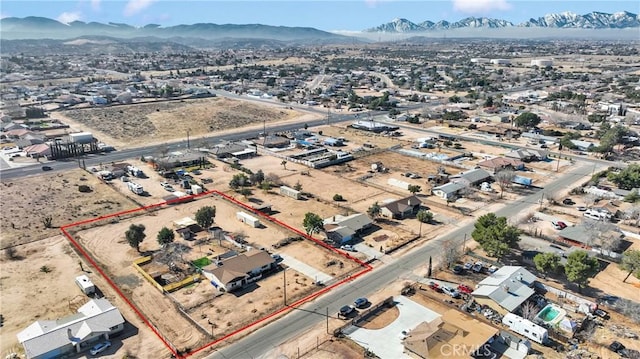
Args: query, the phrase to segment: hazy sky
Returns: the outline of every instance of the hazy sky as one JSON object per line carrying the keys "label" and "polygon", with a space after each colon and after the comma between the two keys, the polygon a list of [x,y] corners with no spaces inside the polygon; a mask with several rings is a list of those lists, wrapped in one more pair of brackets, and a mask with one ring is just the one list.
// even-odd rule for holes
{"label": "hazy sky", "polygon": [[388,22],[397,17],[404,18],[417,23],[427,20],[436,22],[440,20],[457,21],[468,16],[484,16],[508,20],[516,24],[548,13],[569,11],[581,14],[598,11],[611,13],[621,11],[640,12],[640,2],[636,0],[618,1],[614,0],[594,1],[567,0],[563,1],[475,0],[415,0],[411,1],[391,0],[336,0],[330,1],[306,0],[284,1],[202,0],[198,1],[166,0],[52,0],[48,1],[28,0],[2,0],[0,7],[0,17],[15,17],[38,16],[52,18],[66,23],[76,20],[87,22],[114,22],[140,26],[153,23],[165,26],[196,23],[237,24],[257,23],[271,25],[294,26],[307,26],[329,31],[334,30],[361,30]]}

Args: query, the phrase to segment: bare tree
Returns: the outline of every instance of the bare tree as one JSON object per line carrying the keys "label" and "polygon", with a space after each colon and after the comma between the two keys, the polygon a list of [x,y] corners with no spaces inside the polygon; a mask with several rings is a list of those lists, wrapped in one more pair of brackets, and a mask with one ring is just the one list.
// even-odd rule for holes
{"label": "bare tree", "polygon": [[459,247],[454,244],[451,240],[445,240],[442,244],[443,252],[446,263],[447,268],[457,262],[461,257],[461,252]]}
{"label": "bare tree", "polygon": [[620,235],[616,228],[611,222],[599,221],[585,218],[583,221],[583,225],[586,229],[587,240],[587,244],[591,246],[599,246],[603,249],[610,251],[617,249],[620,244]]}
{"label": "bare tree", "polygon": [[589,193],[583,197],[584,202],[587,207],[591,207],[597,202],[598,198],[595,194]]}
{"label": "bare tree", "polygon": [[522,317],[528,320],[533,320],[537,314],[539,310],[533,302],[527,302],[521,306],[521,313]]}
{"label": "bare tree", "polygon": [[510,187],[514,178],[515,178],[515,172],[512,170],[505,169],[495,174],[494,177],[501,190],[500,198],[502,198],[505,189]]}
{"label": "bare tree", "polygon": [[640,206],[636,205],[633,206],[626,210],[624,214],[626,219],[633,225],[637,227],[640,225]]}

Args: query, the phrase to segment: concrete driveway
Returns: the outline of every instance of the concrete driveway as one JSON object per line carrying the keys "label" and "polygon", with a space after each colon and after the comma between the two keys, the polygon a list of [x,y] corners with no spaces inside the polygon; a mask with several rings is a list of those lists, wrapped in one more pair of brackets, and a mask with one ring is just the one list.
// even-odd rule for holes
{"label": "concrete driveway", "polygon": [[349,338],[353,340],[363,347],[370,350],[382,359],[412,358],[404,353],[404,348],[401,337],[402,331],[410,331],[426,320],[429,323],[441,315],[403,296],[393,298],[399,310],[399,315],[397,319],[385,327],[380,329],[374,330],[354,327],[354,331],[347,334]]}
{"label": "concrete driveway", "polygon": [[283,259],[283,263],[289,267],[290,267],[315,281],[319,281],[326,284],[331,281],[333,277],[302,262],[293,257],[286,254],[280,254]]}

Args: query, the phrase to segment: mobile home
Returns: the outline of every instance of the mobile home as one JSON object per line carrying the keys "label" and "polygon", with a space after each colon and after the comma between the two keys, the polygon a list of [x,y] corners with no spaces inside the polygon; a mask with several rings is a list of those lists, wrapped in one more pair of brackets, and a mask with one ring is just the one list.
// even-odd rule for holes
{"label": "mobile home", "polygon": [[502,318],[502,323],[507,326],[514,332],[526,337],[531,340],[541,344],[545,344],[548,340],[548,330],[530,321],[512,313],[508,313]]}
{"label": "mobile home", "polygon": [[87,275],[81,275],[75,278],[75,282],[84,294],[89,295],[91,295],[95,293],[95,286],[88,277]]}
{"label": "mobile home", "polygon": [[143,195],[144,193],[144,188],[140,185],[136,183],[132,182],[128,182],[128,188],[134,193],[138,195]]}
{"label": "mobile home", "polygon": [[281,186],[280,189],[280,194],[283,195],[296,199],[301,199],[302,195],[301,196],[301,192],[289,187],[285,186]]}
{"label": "mobile home", "polygon": [[244,212],[237,212],[237,219],[244,223],[256,228],[260,227],[260,221],[256,218]]}

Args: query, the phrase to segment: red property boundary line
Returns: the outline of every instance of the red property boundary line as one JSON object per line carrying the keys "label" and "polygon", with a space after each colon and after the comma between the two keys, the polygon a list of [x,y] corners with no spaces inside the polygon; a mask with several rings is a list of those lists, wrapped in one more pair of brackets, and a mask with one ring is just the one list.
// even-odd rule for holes
{"label": "red property boundary line", "polygon": [[[187,358],[233,336],[268,320],[278,315],[292,310],[296,307],[305,303],[331,290],[336,287],[360,277],[373,269],[371,265],[362,261],[323,242],[316,239],[281,221],[255,209],[217,190],[213,190],[196,195],[191,195],[185,198],[180,198],[146,206],[89,219],[65,225],[60,227],[61,232],[90,264],[107,282],[134,312],[143,321],[171,352],[177,358]],[[188,353],[180,353],[147,318],[124,294],[116,284],[100,267],[97,263],[67,230],[78,226],[137,212],[161,207],[167,205],[176,204],[211,194],[219,196],[228,201],[239,206],[295,233],[311,241],[358,264],[364,269],[340,281],[311,294],[271,313],[251,323]]]}

